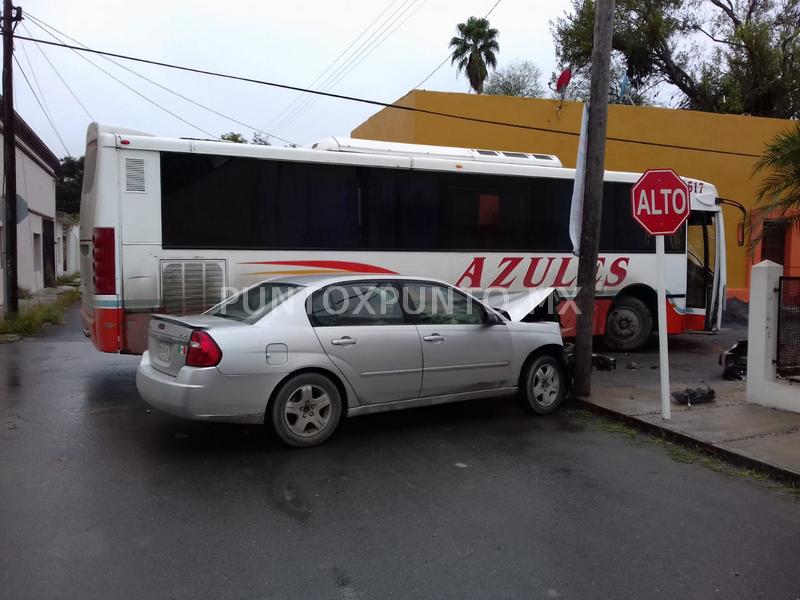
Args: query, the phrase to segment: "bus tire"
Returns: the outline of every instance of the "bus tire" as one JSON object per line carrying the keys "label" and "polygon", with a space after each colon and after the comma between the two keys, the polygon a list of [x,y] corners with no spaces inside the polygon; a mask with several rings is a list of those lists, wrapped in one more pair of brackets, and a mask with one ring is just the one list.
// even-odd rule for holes
{"label": "bus tire", "polygon": [[527,412],[541,415],[551,413],[558,409],[564,399],[567,386],[564,369],[560,361],[551,354],[542,354],[528,361],[523,371],[520,383],[520,389],[518,398],[521,406]]}
{"label": "bus tire", "polygon": [[281,385],[268,409],[273,430],[285,444],[299,448],[315,446],[324,442],[333,434],[339,423],[342,411],[342,399],[336,385],[327,377],[318,373],[301,373],[290,378]]}
{"label": "bus tire", "polygon": [[654,320],[650,309],[642,300],[634,296],[627,295],[617,299],[607,315],[605,331],[603,339],[605,344],[611,349],[625,351],[640,349],[647,341],[652,333]]}

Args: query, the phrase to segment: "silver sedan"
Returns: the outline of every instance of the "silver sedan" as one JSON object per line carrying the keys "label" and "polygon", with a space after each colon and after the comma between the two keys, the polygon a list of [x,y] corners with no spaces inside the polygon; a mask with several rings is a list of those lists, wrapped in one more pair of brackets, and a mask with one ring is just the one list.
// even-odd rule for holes
{"label": "silver sedan", "polygon": [[153,315],[149,327],[148,351],[143,354],[136,381],[139,392],[148,403],[171,414],[190,419],[230,422],[267,423],[289,446],[304,447],[322,443],[334,432],[342,417],[481,398],[518,395],[523,407],[533,413],[551,413],[563,400],[566,388],[559,324],[514,322],[469,294],[440,281],[408,277],[348,275],[282,278],[265,281],[234,295],[200,316]]}

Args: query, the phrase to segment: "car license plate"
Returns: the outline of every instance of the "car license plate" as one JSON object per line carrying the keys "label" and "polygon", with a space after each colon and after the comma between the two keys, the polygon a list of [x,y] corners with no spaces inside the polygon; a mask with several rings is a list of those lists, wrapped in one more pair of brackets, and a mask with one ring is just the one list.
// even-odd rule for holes
{"label": "car license plate", "polygon": [[170,358],[170,343],[163,341],[159,341],[157,350],[158,358],[163,361],[168,362]]}

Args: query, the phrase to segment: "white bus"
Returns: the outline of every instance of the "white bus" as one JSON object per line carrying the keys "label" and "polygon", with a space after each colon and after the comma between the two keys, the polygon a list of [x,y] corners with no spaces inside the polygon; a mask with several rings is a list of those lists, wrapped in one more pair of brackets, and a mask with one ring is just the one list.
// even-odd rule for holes
{"label": "white bus", "polygon": [[[197,313],[218,302],[225,289],[245,287],[270,276],[309,273],[395,273],[435,277],[472,290],[556,287],[568,298],[575,285],[578,259],[572,255],[568,227],[574,172],[551,155],[427,146],[329,137],[310,148],[289,148],[158,137],[130,129],[92,124],[88,130],[80,219],[81,239],[82,312],[86,333],[101,352],[141,353],[146,347],[146,327],[150,313]],[[607,171],[597,277],[596,333],[617,349],[637,349],[649,338],[656,316],[654,240],[632,219],[629,192],[638,174]],[[722,217],[715,186],[689,178],[692,212],[687,225],[667,240],[668,332],[718,329],[725,289],[725,248]],[[574,312],[560,315],[565,336],[574,335]]]}

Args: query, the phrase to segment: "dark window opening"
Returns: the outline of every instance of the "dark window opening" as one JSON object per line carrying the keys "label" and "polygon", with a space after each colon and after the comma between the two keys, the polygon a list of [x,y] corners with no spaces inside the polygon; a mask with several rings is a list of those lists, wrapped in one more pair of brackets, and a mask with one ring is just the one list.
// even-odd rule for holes
{"label": "dark window opening", "polygon": [[775,221],[766,221],[763,225],[763,232],[761,252],[761,256],[762,260],[769,260],[783,266],[785,257],[786,223]]}
{"label": "dark window opening", "polygon": [[309,303],[308,312],[312,325],[317,327],[334,326],[405,325],[405,317],[401,306],[400,295],[395,286],[387,282],[378,283],[361,283],[330,286],[313,294]]}
{"label": "dark window opening", "polygon": [[[249,249],[331,249],[505,252],[572,252],[568,229],[573,183],[571,179],[437,172],[268,160],[249,158],[166,152],[161,154],[162,236],[164,248]],[[654,252],[654,240],[631,218],[630,183],[605,183],[600,252]],[[684,252],[686,234],[684,229],[667,241],[667,252]]]}

